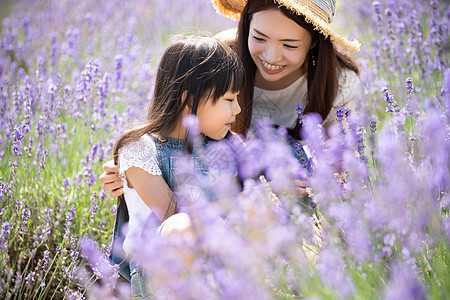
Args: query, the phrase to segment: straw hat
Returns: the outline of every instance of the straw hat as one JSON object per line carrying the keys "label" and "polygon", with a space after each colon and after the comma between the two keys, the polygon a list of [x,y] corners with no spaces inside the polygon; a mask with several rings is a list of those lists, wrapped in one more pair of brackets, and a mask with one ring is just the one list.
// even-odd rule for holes
{"label": "straw hat", "polygon": [[[287,8],[293,12],[305,16],[306,21],[314,25],[315,29],[322,33],[326,37],[330,38],[331,42],[341,47],[346,51],[353,52],[359,51],[360,47],[360,43],[354,38],[351,42],[343,36],[337,33],[330,25],[335,14],[336,4],[336,0],[272,0],[276,3]],[[238,20],[242,11],[247,3],[247,0],[211,0],[217,12],[232,20]]]}

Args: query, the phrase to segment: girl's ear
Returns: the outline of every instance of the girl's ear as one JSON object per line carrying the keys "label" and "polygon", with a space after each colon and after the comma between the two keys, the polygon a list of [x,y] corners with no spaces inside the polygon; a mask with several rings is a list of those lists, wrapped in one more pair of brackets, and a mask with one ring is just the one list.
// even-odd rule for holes
{"label": "girl's ear", "polygon": [[183,104],[184,104],[187,98],[188,92],[186,89],[185,92],[184,90],[181,96],[181,100]]}
{"label": "girl's ear", "polygon": [[314,48],[317,44],[317,40],[313,40],[311,44],[310,50]]}
{"label": "girl's ear", "polygon": [[190,114],[192,110],[192,104],[188,96],[188,91],[186,90],[184,91],[183,92],[181,98],[183,104],[185,104],[185,106],[184,111]]}

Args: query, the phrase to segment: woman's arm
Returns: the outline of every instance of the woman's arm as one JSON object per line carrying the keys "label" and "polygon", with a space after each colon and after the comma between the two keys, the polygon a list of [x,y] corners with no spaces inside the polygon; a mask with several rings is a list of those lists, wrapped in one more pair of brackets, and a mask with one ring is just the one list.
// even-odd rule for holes
{"label": "woman's arm", "polygon": [[172,191],[167,184],[161,175],[152,175],[140,168],[136,167],[130,167],[125,173],[129,187],[134,188],[140,197],[158,218],[161,222],[176,213],[177,208],[174,195]]}
{"label": "woman's arm", "polygon": [[119,175],[119,166],[115,165],[113,160],[110,160],[103,165],[103,172],[99,178],[99,180],[103,185],[103,190],[107,192],[111,192],[111,197],[116,198],[123,194],[123,181]]}

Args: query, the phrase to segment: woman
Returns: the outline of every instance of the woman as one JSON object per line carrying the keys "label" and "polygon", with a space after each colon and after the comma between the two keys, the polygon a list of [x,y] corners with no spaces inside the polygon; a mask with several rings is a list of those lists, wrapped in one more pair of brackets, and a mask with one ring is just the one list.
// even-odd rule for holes
{"label": "woman", "polygon": [[354,62],[348,57],[341,54],[334,46],[350,51],[359,50],[359,43],[355,41],[351,42],[338,35],[329,25],[334,13],[335,1],[286,0],[282,1],[250,0],[242,7],[242,1],[216,0],[214,5],[219,13],[231,18],[240,17],[235,48],[243,62],[246,70],[247,83],[240,97],[243,112],[235,128],[236,132],[245,132],[256,125],[257,121],[267,116],[276,124],[289,128],[291,135],[298,138],[300,126],[295,109],[298,104],[302,105],[305,114],[313,112],[321,115],[324,127],[328,129],[335,121],[334,108],[340,107],[354,109],[353,96],[361,91],[361,85],[357,75],[358,70]]}

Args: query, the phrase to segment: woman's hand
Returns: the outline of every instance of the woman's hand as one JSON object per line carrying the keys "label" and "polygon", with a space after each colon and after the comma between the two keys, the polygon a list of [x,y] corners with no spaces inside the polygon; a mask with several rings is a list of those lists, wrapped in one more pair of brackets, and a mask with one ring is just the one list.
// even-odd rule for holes
{"label": "woman's hand", "polygon": [[119,166],[115,165],[113,160],[110,160],[103,165],[103,169],[104,173],[100,176],[99,181],[103,184],[103,188],[106,192],[110,192],[111,197],[116,198],[123,194],[123,179],[119,175]]}
{"label": "woman's hand", "polygon": [[[300,180],[294,180],[295,188],[294,192],[296,193],[296,196],[301,197],[303,197],[307,195],[307,189],[309,186],[308,182]],[[265,183],[270,187],[271,191],[277,194],[277,192],[275,192],[278,188],[275,182],[273,181],[267,182],[265,179],[265,178],[260,177],[260,180],[264,183]],[[263,186],[264,185],[259,185],[255,188],[259,188]]]}
{"label": "woman's hand", "polygon": [[303,197],[307,195],[307,187],[309,187],[309,184],[307,182],[299,180],[295,180],[296,189],[296,193],[297,191],[299,197]]}

